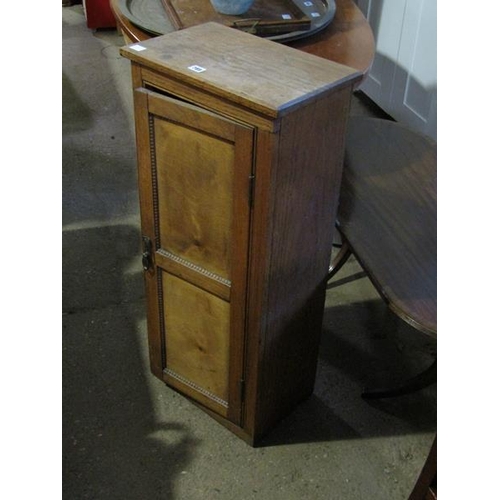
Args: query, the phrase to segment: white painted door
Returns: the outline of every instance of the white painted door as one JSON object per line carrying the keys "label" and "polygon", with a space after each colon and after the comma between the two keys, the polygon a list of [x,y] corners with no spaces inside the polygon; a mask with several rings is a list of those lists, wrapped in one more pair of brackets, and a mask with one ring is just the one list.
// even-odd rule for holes
{"label": "white painted door", "polygon": [[373,66],[366,80],[360,89],[396,120],[408,125],[412,128],[436,139],[437,117],[437,0],[358,0],[358,5],[370,23],[376,40],[376,54]]}

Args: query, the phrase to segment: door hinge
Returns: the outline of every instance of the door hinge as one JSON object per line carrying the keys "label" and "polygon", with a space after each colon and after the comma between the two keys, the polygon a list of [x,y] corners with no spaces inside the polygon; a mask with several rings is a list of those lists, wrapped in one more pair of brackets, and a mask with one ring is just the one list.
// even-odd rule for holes
{"label": "door hinge", "polygon": [[249,206],[252,207],[253,207],[254,198],[255,184],[255,175],[253,174],[252,173],[249,177]]}
{"label": "door hinge", "polygon": [[243,402],[245,398],[246,392],[246,386],[245,381],[244,379],[240,379],[239,383],[240,387],[240,398],[241,402]]}

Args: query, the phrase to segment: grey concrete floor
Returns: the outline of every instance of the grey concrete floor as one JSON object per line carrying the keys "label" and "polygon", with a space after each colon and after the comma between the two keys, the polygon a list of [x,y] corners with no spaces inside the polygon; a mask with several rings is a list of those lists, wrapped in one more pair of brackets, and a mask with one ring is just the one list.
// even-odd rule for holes
{"label": "grey concrete floor", "polygon": [[[115,30],[93,32],[87,29],[81,4],[62,9],[63,37],[63,495],[67,500],[90,499],[148,500],[165,499],[265,499],[406,500],[431,445],[436,428],[436,388],[399,398],[368,403],[359,397],[364,385],[397,381],[426,367],[432,359],[436,345],[391,315],[356,262],[352,259],[329,285],[315,394],[279,424],[258,448],[253,449],[149,374],[147,355],[144,293],[140,263],[140,235],[131,86],[129,61],[120,58],[118,50],[125,42]],[[375,114],[361,95],[354,96],[352,113]]]}

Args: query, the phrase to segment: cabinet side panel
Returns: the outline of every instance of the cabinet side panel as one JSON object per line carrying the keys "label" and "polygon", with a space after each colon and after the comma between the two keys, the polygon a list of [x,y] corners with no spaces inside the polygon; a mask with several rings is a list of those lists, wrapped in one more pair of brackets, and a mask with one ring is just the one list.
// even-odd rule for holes
{"label": "cabinet side panel", "polygon": [[270,186],[272,185],[272,177],[278,157],[277,135],[258,128],[255,144],[256,157],[255,166],[255,181],[250,244],[248,284],[249,283],[246,323],[247,332],[245,356],[245,403],[243,425],[245,431],[253,440],[256,435],[256,421],[259,403],[258,396],[258,387],[260,378],[259,367],[262,346],[261,341],[261,336],[266,324],[265,312],[267,301],[269,266],[269,259],[272,236],[272,231]]}
{"label": "cabinet side panel", "polygon": [[352,88],[347,87],[286,117],[281,124],[278,163],[272,177],[271,189],[272,242],[270,252],[268,297],[264,312],[265,322],[259,363],[258,406],[255,432],[260,435],[286,414],[298,403],[313,392],[323,313],[326,281],[330,258],[343,164],[346,128]]}

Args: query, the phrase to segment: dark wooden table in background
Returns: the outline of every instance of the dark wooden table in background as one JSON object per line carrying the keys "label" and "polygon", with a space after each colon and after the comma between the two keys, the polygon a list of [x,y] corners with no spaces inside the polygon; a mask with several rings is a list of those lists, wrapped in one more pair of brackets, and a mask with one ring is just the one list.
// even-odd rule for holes
{"label": "dark wooden table in background", "polygon": [[[339,270],[352,251],[392,312],[417,329],[435,339],[437,335],[437,146],[434,141],[392,121],[361,117],[351,117],[347,135],[346,150],[338,216],[338,225],[344,243],[333,265],[330,278]],[[423,388],[437,381],[437,360],[428,369],[411,379],[393,387],[371,389],[362,394],[366,399],[401,396]],[[428,500],[437,498],[437,441],[436,437],[409,500]]]}
{"label": "dark wooden table in background", "polygon": [[339,230],[355,255],[392,311],[418,330],[435,338],[437,334],[437,157],[436,144],[430,139],[392,121],[361,117],[352,117],[349,126],[338,216]]}
{"label": "dark wooden table in background", "polygon": [[[336,0],[336,13],[332,22],[323,30],[306,38],[304,38],[287,43],[290,46],[311,54],[354,68],[366,75],[371,67],[375,51],[374,37],[370,26],[360,10],[352,0]],[[143,41],[149,39],[153,35],[131,23],[122,11],[118,0],[110,0],[111,8],[117,20],[117,24],[124,36],[130,43]]]}

